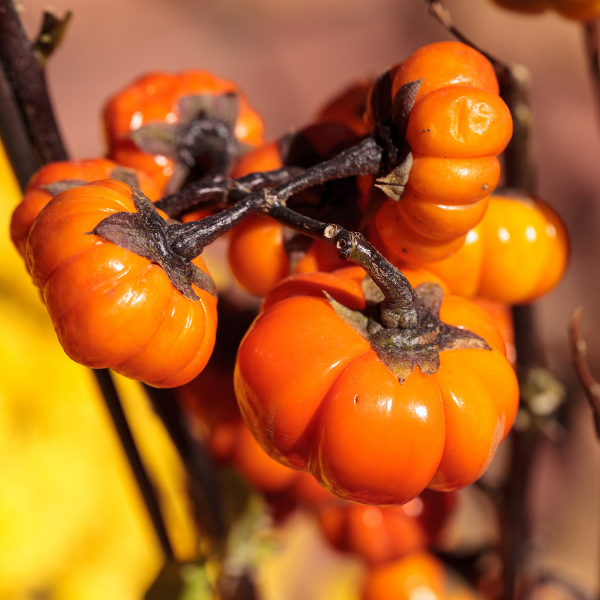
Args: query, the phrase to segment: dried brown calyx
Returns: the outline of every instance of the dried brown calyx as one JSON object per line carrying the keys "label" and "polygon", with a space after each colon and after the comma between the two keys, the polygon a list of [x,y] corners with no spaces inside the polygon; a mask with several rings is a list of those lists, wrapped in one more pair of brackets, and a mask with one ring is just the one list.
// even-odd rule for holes
{"label": "dried brown calyx", "polygon": [[179,101],[178,109],[179,119],[176,123],[153,122],[143,125],[129,135],[139,149],[150,154],[159,154],[175,160],[175,171],[168,184],[167,194],[171,194],[187,183],[203,179],[227,175],[238,157],[247,149],[234,135],[235,124],[238,114],[238,99],[234,92],[216,95],[202,94],[186,96]]}
{"label": "dried brown calyx", "polygon": [[382,325],[379,315],[379,308],[384,296],[367,276],[363,285],[368,308],[362,312],[349,309],[333,299],[324,291],[335,312],[367,340],[383,362],[401,383],[405,381],[416,366],[427,375],[437,373],[440,365],[439,353],[446,350],[469,348],[490,350],[488,344],[481,338],[469,330],[449,325],[441,321],[439,314],[444,293],[438,284],[432,283],[423,283],[415,288],[418,301],[418,322],[416,326],[405,328],[390,328]]}
{"label": "dried brown calyx", "polygon": [[167,233],[168,225],[161,217],[150,200],[138,189],[132,187],[132,199],[137,211],[136,213],[122,212],[113,213],[101,221],[91,232],[160,266],[176,289],[189,300],[196,301],[200,299],[191,286],[194,285],[216,297],[218,292],[212,278],[191,262],[175,253],[169,245]]}

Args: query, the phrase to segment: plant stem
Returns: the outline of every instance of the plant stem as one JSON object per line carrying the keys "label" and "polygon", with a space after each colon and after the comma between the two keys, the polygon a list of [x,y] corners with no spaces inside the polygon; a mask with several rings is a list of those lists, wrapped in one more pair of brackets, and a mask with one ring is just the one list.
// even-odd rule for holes
{"label": "plant stem", "polygon": [[363,268],[382,292],[385,298],[381,311],[382,321],[386,327],[401,328],[415,327],[418,322],[418,303],[416,293],[404,275],[395,267],[359,233],[351,232],[336,224],[326,224],[299,214],[280,203],[275,202],[267,205],[265,212],[272,218],[293,230],[336,247],[340,258],[352,261]]}
{"label": "plant stem", "polygon": [[[503,599],[514,600],[518,579],[524,577],[525,585],[530,577],[528,561],[528,542],[531,536],[531,526],[527,499],[531,472],[541,437],[541,433],[538,427],[531,425],[522,430],[514,429],[511,436],[512,446],[510,476],[505,488],[505,499],[501,506],[501,518],[505,523],[502,547],[503,555]],[[521,190],[531,194],[535,193],[537,185],[535,156],[532,144],[532,120],[529,99],[530,76],[526,68],[516,64],[506,70],[500,81],[500,91],[511,112],[513,120],[513,136],[504,154],[505,183],[508,188]],[[512,308],[517,360],[517,371],[521,387],[527,380],[532,368],[547,366],[546,359],[535,316],[535,308],[531,305],[519,305]],[[521,397],[521,410],[527,410]]]}
{"label": "plant stem", "polygon": [[[190,259],[199,254],[204,247],[236,225],[247,216],[264,206],[265,193],[268,189],[268,197],[285,204],[291,196],[309,188],[332,180],[362,175],[379,173],[384,163],[384,151],[380,144],[372,137],[367,137],[357,144],[341,152],[333,158],[319,163],[307,169],[299,169],[295,167],[287,167],[271,172],[250,174],[237,180],[226,180],[194,184],[158,202],[155,206],[173,217],[192,207],[211,202],[223,202],[229,199],[230,192],[238,203],[228,211],[224,211],[219,218],[213,220],[209,217],[200,221],[188,223],[173,229],[173,250]],[[195,236],[202,236],[194,247],[185,248],[187,240]],[[216,223],[217,229],[212,228]]]}
{"label": "plant stem", "polygon": [[181,215],[193,209],[215,205],[224,206],[238,202],[248,197],[252,192],[284,183],[302,173],[303,169],[296,167],[285,167],[273,171],[258,173],[252,173],[236,179],[222,179],[216,178],[210,181],[202,181],[190,184],[186,186],[176,193],[165,197],[155,203],[156,208],[162,210],[172,218],[177,218]]}
{"label": "plant stem", "polygon": [[94,369],[93,371],[116,429],[143,498],[164,554],[167,560],[174,560],[174,554],[162,514],[156,491],[143,464],[112,378],[109,369]]}
{"label": "plant stem", "polygon": [[[47,163],[66,159],[67,155],[54,119],[52,108],[47,92],[44,71],[33,51],[33,46],[26,37],[12,0],[0,0],[0,61],[7,79],[1,98],[3,110],[0,117],[2,140],[7,148],[7,153],[22,189],[37,167]],[[173,559],[173,551],[161,512],[156,492],[145,469],[134,441],[116,389],[108,369],[93,370],[129,462],[166,558]],[[32,149],[36,157],[33,161]]]}
{"label": "plant stem", "polygon": [[[171,226],[169,234],[171,248],[181,256],[190,260],[199,255],[205,246],[234,227],[249,215],[258,213],[268,216],[289,228],[314,239],[333,245],[338,249],[340,258],[354,262],[364,269],[384,294],[385,300],[382,310],[382,320],[387,327],[415,327],[418,321],[417,308],[418,304],[416,295],[411,285],[401,272],[388,261],[359,233],[351,232],[336,224],[328,224],[300,214],[285,206],[285,200],[294,193],[312,185],[324,173],[332,172],[326,168],[315,175],[301,174],[301,184],[294,180],[271,190],[263,190],[254,193],[238,204],[217,214],[196,222]],[[347,176],[348,171],[354,171],[355,166],[350,166],[343,176]]]}
{"label": "plant stem", "polygon": [[574,312],[571,319],[570,330],[570,343],[571,355],[574,368],[592,411],[596,432],[596,436],[600,441],[600,385],[591,373],[586,357],[587,351],[587,346],[581,335],[581,319],[582,309],[578,308]]}
{"label": "plant stem", "polygon": [[0,136],[9,161],[22,191],[33,174],[38,167],[35,156],[32,150],[21,115],[16,106],[14,97],[0,67]]}
{"label": "plant stem", "polygon": [[[477,47],[454,26],[450,13],[443,5],[442,0],[427,0],[431,14],[461,41],[483,53],[493,65],[499,81],[500,94],[510,110],[513,121],[513,136],[503,155],[504,161],[505,186],[532,194],[536,193],[537,183],[536,160],[532,138],[532,116],[529,99],[530,78],[528,70],[520,65],[508,66]],[[505,488],[505,499],[497,505],[503,522],[501,549],[503,565],[503,600],[514,600],[519,578],[524,577],[527,584],[527,543],[530,538],[530,520],[528,510],[527,496],[531,470],[540,438],[539,428],[531,425],[522,431],[514,429],[511,434],[512,450],[510,476]],[[513,306],[513,316],[519,380],[522,385],[527,379],[532,368],[547,365],[535,320],[534,306]],[[526,410],[522,396],[520,406]]]}
{"label": "plant stem", "polygon": [[537,191],[537,155],[533,141],[533,121],[530,103],[530,88],[531,82],[529,70],[524,66],[516,64],[508,67],[499,77],[500,93],[510,110],[513,121],[513,134],[511,140],[503,154],[505,183],[506,187],[523,191],[534,195]]}
{"label": "plant stem", "polygon": [[172,390],[155,388],[144,384],[145,391],[153,406],[155,411],[162,421],[170,435],[191,477],[191,492],[195,500],[196,516],[200,523],[203,531],[220,540],[224,538],[226,531],[216,476],[216,470],[204,446],[199,443],[191,434],[184,416],[178,405],[177,400]]}
{"label": "plant stem", "polygon": [[25,34],[15,7],[13,0],[0,0],[0,62],[9,85],[12,90],[26,127],[31,146],[36,154],[39,165],[61,160],[66,160],[67,156],[57,127],[47,89],[44,70],[33,50],[33,46]]}
{"label": "plant stem", "polygon": [[597,19],[593,21],[587,21],[583,23],[583,29],[586,52],[588,63],[596,100],[597,108],[600,113],[600,24]]}

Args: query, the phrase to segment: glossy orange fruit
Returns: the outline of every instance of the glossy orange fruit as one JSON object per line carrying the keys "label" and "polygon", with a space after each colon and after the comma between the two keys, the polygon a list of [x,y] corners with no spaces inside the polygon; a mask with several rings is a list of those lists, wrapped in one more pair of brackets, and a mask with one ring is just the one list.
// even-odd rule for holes
{"label": "glossy orange fruit", "polygon": [[410,600],[418,594],[437,600],[444,598],[447,581],[447,571],[444,565],[430,553],[424,552],[415,552],[394,562],[375,566],[368,571],[362,594],[363,600]]}
{"label": "glossy orange fruit", "polygon": [[454,504],[454,493],[440,493],[424,490],[421,494],[403,506],[397,507],[376,507],[341,501],[323,502],[316,509],[321,530],[332,546],[341,551],[359,555],[371,564],[375,564],[395,560],[409,553],[425,549],[431,545],[440,531]]}
{"label": "glossy orange fruit", "polygon": [[90,159],[61,161],[48,164],[36,171],[28,183],[22,201],[16,208],[12,216],[10,228],[11,238],[20,255],[24,258],[27,237],[34,220],[42,209],[56,194],[70,186],[78,185],[103,179],[119,179],[119,175],[140,188],[142,192],[152,200],[158,200],[158,192],[150,179],[145,173],[122,167],[113,161],[102,158]]}
{"label": "glossy orange fruit", "polygon": [[[566,269],[569,253],[569,240],[565,226],[559,216],[548,204],[536,197],[514,197],[495,195],[490,198],[488,211],[480,224],[467,234],[465,243],[453,256],[438,262],[425,263],[425,267],[446,282],[452,293],[468,297],[481,296],[494,301],[507,304],[518,304],[530,302],[546,294],[557,285]],[[390,259],[401,268],[404,262],[398,255]]]}
{"label": "glossy orange fruit", "polygon": [[[109,148],[108,157],[122,164],[142,170],[152,177],[161,194],[174,191],[167,188],[178,167],[176,158],[160,152],[145,152],[131,138],[145,126],[157,123],[176,125],[184,118],[194,118],[186,113],[183,105],[196,98],[217,98],[232,93],[237,99],[237,114],[233,132],[238,143],[255,148],[263,143],[263,123],[259,116],[249,105],[243,93],[236,84],[201,70],[191,70],[173,74],[161,72],[151,73],[138,79],[110,99],[104,110],[104,121]],[[207,111],[213,110],[207,102]]]}
{"label": "glossy orange fruit", "polygon": [[375,222],[384,243],[405,260],[422,263],[445,258],[458,250],[467,232],[481,222],[487,207],[487,198],[499,182],[500,170],[497,155],[503,151],[512,136],[512,119],[508,108],[498,94],[498,83],[492,66],[484,56],[467,45],[456,42],[441,42],[422,47],[394,69],[392,92],[394,98],[407,83],[422,80],[408,119],[406,138],[412,152],[413,162],[407,184],[400,202],[388,199]]}
{"label": "glossy orange fruit", "polygon": [[[43,209],[31,229],[26,248],[27,263],[35,284],[40,288],[59,340],[66,353],[75,361],[92,368],[110,368],[130,378],[144,381],[156,387],[171,387],[183,384],[195,377],[206,364],[214,346],[217,321],[216,298],[206,291],[192,286],[199,299],[193,302],[175,288],[162,268],[151,261],[91,233],[100,221],[112,213],[121,212],[136,213],[131,187],[118,181],[105,180],[70,189],[58,195]],[[192,262],[206,273],[205,263],[199,258]]]}
{"label": "glossy orange fruit", "polygon": [[344,306],[357,310],[364,308],[365,300],[354,267],[331,274],[319,273],[295,276],[281,282],[264,300],[261,313],[244,338],[238,352],[235,374],[235,390],[243,417],[262,448],[283,464],[311,472],[326,489],[341,497],[363,503],[393,505],[406,503],[427,487],[438,490],[452,490],[469,484],[482,474],[513,421],[519,399],[515,374],[504,355],[504,342],[489,314],[457,296],[446,296],[440,314],[443,322],[469,329],[485,339],[492,350],[448,350],[440,353],[441,366],[437,374],[426,376],[416,367],[402,385],[387,369],[365,338],[338,316],[323,294],[323,289]]}

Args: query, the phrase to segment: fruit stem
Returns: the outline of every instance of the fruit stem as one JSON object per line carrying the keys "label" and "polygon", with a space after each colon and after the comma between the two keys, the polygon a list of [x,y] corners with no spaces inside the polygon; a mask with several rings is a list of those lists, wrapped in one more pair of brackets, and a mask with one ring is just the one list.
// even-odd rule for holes
{"label": "fruit stem", "polygon": [[[170,217],[175,218],[193,208],[215,204],[241,203],[248,201],[245,211],[262,198],[261,191],[269,188],[271,194],[275,195],[279,201],[285,204],[291,196],[309,188],[336,179],[379,173],[383,167],[384,151],[381,145],[372,137],[366,137],[360,142],[337,155],[333,158],[319,163],[307,169],[290,166],[286,166],[273,171],[252,173],[237,179],[218,178],[211,181],[203,181],[186,186],[179,192],[163,198],[156,203],[156,207],[167,213]],[[185,230],[190,233],[199,231],[201,227],[190,227]],[[203,226],[210,226],[206,221]],[[233,222],[232,227],[238,222]]]}
{"label": "fruit stem", "polygon": [[224,178],[216,178],[209,181],[201,181],[192,183],[184,187],[178,192],[165,197],[155,203],[156,208],[163,210],[170,218],[177,218],[189,211],[203,207],[232,205],[245,199],[253,192],[269,187],[280,185],[301,174],[303,169],[296,167],[286,167],[272,171],[252,173],[236,179]]}
{"label": "fruit stem", "polygon": [[382,322],[387,327],[415,327],[418,322],[418,301],[414,290],[404,275],[380,254],[360,233],[351,232],[337,224],[328,224],[300,214],[287,207],[286,202],[292,195],[318,184],[334,179],[378,172],[381,166],[384,152],[374,138],[367,137],[361,142],[331,159],[306,170],[296,177],[274,188],[257,190],[237,204],[217,214],[198,221],[182,224],[174,224],[169,227],[169,243],[176,253],[189,260],[199,255],[206,246],[238,224],[251,214],[260,214],[269,217],[295,231],[336,247],[342,260],[350,260],[365,269],[382,292],[385,298],[382,308]]}

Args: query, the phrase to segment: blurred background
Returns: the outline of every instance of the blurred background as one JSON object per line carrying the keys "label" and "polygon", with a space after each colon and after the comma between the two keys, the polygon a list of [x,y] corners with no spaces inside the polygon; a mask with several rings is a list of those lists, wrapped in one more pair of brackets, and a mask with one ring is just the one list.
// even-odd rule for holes
{"label": "blurred background", "polygon": [[[144,72],[202,68],[238,83],[265,120],[269,139],[304,125],[327,100],[358,78],[375,75],[426,43],[452,38],[431,16],[421,0],[195,0],[54,0],[53,7],[60,14],[70,9],[75,13],[63,45],[51,59],[46,73],[60,126],[72,157],[89,158],[104,154],[101,113],[105,100]],[[106,598],[110,592],[120,599],[139,598],[160,567],[160,554],[130,474],[89,374],[61,356],[50,326],[15,254],[3,237],[0,247],[4,269],[0,279],[1,324],[0,431],[0,598]],[[583,306],[583,336],[587,340],[592,371],[600,378],[600,123],[587,65],[581,26],[552,14],[522,16],[504,11],[487,0],[446,0],[459,29],[488,52],[505,61],[521,63],[531,71],[540,194],[562,215],[572,237],[571,267],[559,287],[539,303],[538,315],[552,368],[570,390],[564,430],[555,443],[543,442],[537,461],[530,500],[534,519],[533,557],[536,563],[557,569],[589,590],[597,589],[600,560],[600,452],[589,411],[571,371],[566,327],[574,307]],[[130,410],[140,425],[140,445],[166,490],[169,518],[183,557],[193,544],[186,532],[191,522],[181,499],[184,484],[181,466],[153,414],[133,390]],[[20,0],[23,19],[31,36],[37,34],[46,0]],[[13,187],[0,203],[5,231],[18,194]],[[330,557],[336,577],[360,578],[355,568]],[[297,599],[317,597],[306,589]]]}

